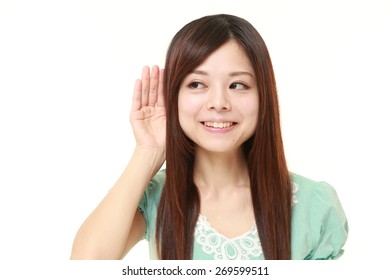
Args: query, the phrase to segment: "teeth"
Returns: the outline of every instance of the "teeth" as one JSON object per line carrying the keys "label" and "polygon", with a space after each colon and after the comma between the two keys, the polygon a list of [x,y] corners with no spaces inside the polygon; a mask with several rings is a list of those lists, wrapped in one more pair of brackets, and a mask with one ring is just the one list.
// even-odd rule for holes
{"label": "teeth", "polygon": [[225,128],[229,127],[233,125],[233,122],[213,122],[208,121],[204,122],[204,125],[208,127],[219,128]]}

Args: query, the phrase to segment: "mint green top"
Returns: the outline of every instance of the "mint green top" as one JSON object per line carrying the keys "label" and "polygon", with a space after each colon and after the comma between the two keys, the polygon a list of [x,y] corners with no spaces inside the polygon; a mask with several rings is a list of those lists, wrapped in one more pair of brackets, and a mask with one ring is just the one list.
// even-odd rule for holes
{"label": "mint green top", "polygon": [[[337,259],[343,252],[342,247],[346,241],[348,233],[348,226],[346,217],[334,188],[325,182],[317,182],[299,175],[291,173],[293,186],[292,207],[292,234],[291,238],[292,254],[292,259],[302,260],[321,259]],[[194,242],[193,259],[203,260],[212,259],[236,259],[243,260],[264,259],[255,223],[249,232],[234,238],[227,238],[214,229],[208,222],[206,217],[200,215],[197,222],[194,235]],[[144,238],[149,242],[150,259],[156,259],[155,242],[156,219],[158,206],[162,189],[165,181],[165,170],[160,170],[152,180],[145,191],[139,206],[146,220],[147,228]]]}

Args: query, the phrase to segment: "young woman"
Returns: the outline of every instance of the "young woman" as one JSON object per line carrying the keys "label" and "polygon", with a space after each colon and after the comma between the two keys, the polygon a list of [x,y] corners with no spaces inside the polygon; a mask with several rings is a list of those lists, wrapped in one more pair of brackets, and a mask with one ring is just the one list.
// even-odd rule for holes
{"label": "young woman", "polygon": [[[335,191],[329,184],[316,182],[288,171],[283,148],[276,87],[272,65],[265,43],[254,27],[244,19],[231,15],[219,14],[200,18],[185,25],[174,37],[168,49],[164,71],[156,67],[143,69],[142,78],[136,81],[131,112],[131,122],[136,141],[136,147],[129,163],[122,175],[107,195],[82,225],[75,239],[72,252],[72,259],[120,259],[143,237],[149,241],[150,254],[152,259],[334,259],[342,254],[348,231],[346,218]],[[167,169],[160,170],[165,160]]]}

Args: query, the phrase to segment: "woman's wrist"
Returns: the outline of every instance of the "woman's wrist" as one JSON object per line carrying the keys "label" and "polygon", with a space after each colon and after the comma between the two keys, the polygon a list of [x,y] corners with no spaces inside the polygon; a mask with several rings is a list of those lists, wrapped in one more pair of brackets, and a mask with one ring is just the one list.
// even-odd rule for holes
{"label": "woman's wrist", "polygon": [[142,168],[149,169],[151,173],[151,177],[152,177],[156,174],[163,164],[165,160],[165,150],[160,149],[148,148],[137,146],[136,146],[134,150],[131,162],[134,161]]}

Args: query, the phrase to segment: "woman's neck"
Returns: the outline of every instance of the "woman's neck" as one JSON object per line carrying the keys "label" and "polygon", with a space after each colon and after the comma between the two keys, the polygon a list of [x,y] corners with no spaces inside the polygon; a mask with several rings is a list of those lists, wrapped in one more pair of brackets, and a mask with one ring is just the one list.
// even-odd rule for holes
{"label": "woman's neck", "polygon": [[194,180],[198,188],[207,189],[217,191],[231,190],[238,187],[249,187],[249,180],[247,164],[244,154],[242,150],[226,153],[211,153],[201,149],[197,149],[195,157],[194,176]]}

